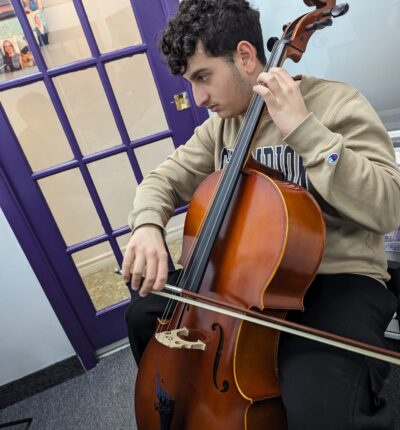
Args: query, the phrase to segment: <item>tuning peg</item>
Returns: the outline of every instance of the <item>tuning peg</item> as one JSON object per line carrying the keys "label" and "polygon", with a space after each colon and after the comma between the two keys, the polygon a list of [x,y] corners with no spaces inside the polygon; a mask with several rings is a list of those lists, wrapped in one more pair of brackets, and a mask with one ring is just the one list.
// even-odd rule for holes
{"label": "tuning peg", "polygon": [[308,31],[322,29],[328,26],[331,26],[333,21],[332,20],[331,18],[325,18],[321,20],[317,20],[313,23],[305,27],[305,30]]}
{"label": "tuning peg", "polygon": [[344,15],[348,12],[349,8],[349,4],[345,3],[344,4],[340,4],[335,6],[333,9],[323,12],[323,16],[329,16],[333,18],[336,18]]}
{"label": "tuning peg", "polygon": [[344,15],[348,12],[349,8],[349,4],[348,3],[345,3],[337,5],[332,9],[331,14],[332,18],[336,18]]}
{"label": "tuning peg", "polygon": [[269,52],[273,52],[272,51],[276,42],[280,40],[279,39],[278,37],[271,37],[267,42],[267,48]]}

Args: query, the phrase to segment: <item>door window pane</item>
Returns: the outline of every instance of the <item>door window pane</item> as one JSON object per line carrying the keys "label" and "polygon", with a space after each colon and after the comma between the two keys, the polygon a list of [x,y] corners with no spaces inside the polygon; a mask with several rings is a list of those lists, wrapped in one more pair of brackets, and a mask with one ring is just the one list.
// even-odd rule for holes
{"label": "door window pane", "polygon": [[[171,217],[166,227],[167,234],[166,239],[166,243],[167,247],[176,269],[183,267],[177,263],[181,255],[182,250],[183,236],[183,228],[185,220],[186,213]],[[116,239],[119,247],[124,255],[125,253],[126,247],[132,235],[131,233],[120,236]]]}
{"label": "door window pane", "polygon": [[104,232],[92,201],[79,170],[73,169],[38,181],[41,189],[51,210],[63,237],[67,245],[72,245],[99,235],[104,234]]}
{"label": "door window pane", "polygon": [[108,242],[106,242],[75,253],[72,256],[74,262],[94,306],[97,311],[108,307],[130,298],[130,294],[121,275],[115,274],[115,270],[118,265],[111,247]]}
{"label": "door window pane", "polygon": [[134,152],[138,160],[143,176],[146,176],[149,172],[155,168],[165,160],[175,149],[172,139],[168,138],[145,145],[134,149]]}
{"label": "door window pane", "polygon": [[96,69],[92,68],[59,76],[54,80],[57,90],[69,119],[82,152],[85,155],[112,147],[121,144],[121,139],[114,120],[112,113],[99,77]]}
{"label": "door window pane", "polygon": [[9,0],[3,0],[0,4],[0,82],[26,75],[37,71],[38,69],[25,37],[24,33],[18,19],[15,14],[13,6]]}
{"label": "door window pane", "polygon": [[0,100],[12,125],[14,131],[21,145],[25,155],[33,171],[37,171],[73,159],[73,155],[56,113],[43,82],[38,82],[30,85],[9,90],[0,93]]}
{"label": "door window pane", "polygon": [[125,253],[125,249],[127,244],[129,241],[132,234],[130,233],[123,235],[116,238],[118,244],[123,254]]}
{"label": "door window pane", "polygon": [[141,44],[141,38],[133,11],[129,0],[98,1],[96,0],[82,0],[95,37],[100,51],[102,53],[134,45]]}
{"label": "door window pane", "polygon": [[[48,0],[43,3],[44,8],[42,12],[46,23],[46,42],[41,43],[36,32],[35,33],[48,68],[64,65],[76,61],[91,57],[90,51],[72,0]],[[34,19],[34,14],[27,14],[32,26],[34,29],[37,25]]]}
{"label": "door window pane", "polygon": [[133,174],[132,168],[125,153],[94,162],[89,164],[88,167],[101,199],[109,220],[113,229],[119,228],[127,225],[127,218],[132,206],[137,184]]}
{"label": "door window pane", "polygon": [[106,66],[120,109],[131,140],[135,140],[148,135],[169,129],[167,123],[150,67],[147,58],[146,54],[139,54],[132,57],[119,60],[107,63]]}
{"label": "door window pane", "polygon": [[166,239],[166,243],[175,267],[177,269],[183,267],[177,262],[181,256],[183,239],[183,228],[185,221],[186,213],[185,213],[172,217],[169,221],[166,227],[167,234]]}

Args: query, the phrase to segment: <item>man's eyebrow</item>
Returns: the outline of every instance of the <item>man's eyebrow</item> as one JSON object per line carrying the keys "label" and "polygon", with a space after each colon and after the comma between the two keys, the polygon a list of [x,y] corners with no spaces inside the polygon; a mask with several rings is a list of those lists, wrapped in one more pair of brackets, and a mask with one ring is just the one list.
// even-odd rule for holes
{"label": "man's eyebrow", "polygon": [[199,75],[207,70],[207,68],[203,68],[196,70],[192,73],[191,74],[188,78],[189,81],[191,81],[195,80],[198,76]]}

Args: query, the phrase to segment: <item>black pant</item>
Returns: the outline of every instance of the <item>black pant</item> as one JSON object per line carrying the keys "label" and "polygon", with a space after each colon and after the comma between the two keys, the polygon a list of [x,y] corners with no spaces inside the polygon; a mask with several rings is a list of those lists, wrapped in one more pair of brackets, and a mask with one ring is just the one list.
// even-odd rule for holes
{"label": "black pant", "polygon": [[[295,336],[282,333],[279,348],[279,374],[282,397],[287,413],[289,430],[389,430],[393,428],[391,409],[379,395],[384,381],[388,375],[391,366],[387,363]],[[318,275],[307,292],[305,303],[305,312],[293,311],[289,312],[288,319],[306,325],[386,348],[384,332],[397,307],[397,298],[378,282],[366,276],[342,274],[344,275]],[[142,354],[156,327],[156,317],[160,316],[165,307],[166,301],[158,296],[150,295],[143,299],[135,295],[127,310],[126,317],[130,342],[136,362],[139,363]]]}

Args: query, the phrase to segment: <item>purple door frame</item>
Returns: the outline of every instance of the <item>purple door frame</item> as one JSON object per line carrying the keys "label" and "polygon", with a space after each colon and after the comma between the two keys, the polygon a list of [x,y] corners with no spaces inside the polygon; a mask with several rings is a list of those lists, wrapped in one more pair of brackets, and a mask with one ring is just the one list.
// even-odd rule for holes
{"label": "purple door frame", "polygon": [[[95,311],[70,255],[75,252],[106,241],[110,243],[119,265],[123,259],[116,238],[130,231],[127,226],[113,231],[87,168],[88,163],[122,152],[127,154],[137,181],[141,182],[142,174],[132,149],[171,136],[176,147],[181,145],[191,136],[194,127],[208,117],[205,109],[196,109],[192,98],[192,109],[178,112],[172,103],[173,95],[189,89],[182,78],[172,77],[167,71],[158,50],[158,36],[165,27],[167,18],[176,8],[179,0],[152,0],[151,8],[148,0],[131,0],[143,41],[141,45],[126,48],[106,54],[100,54],[81,0],[73,0],[75,7],[92,54],[90,58],[52,69],[47,68],[26,17],[20,0],[11,0],[39,69],[36,73],[0,83],[0,91],[40,81],[44,82],[57,114],[74,154],[75,160],[38,172],[32,172],[4,110],[0,104],[0,131],[2,139],[0,147],[0,204],[42,287],[76,352],[86,369],[94,367],[97,361],[94,351],[126,336],[124,318],[125,302],[99,312]],[[62,74],[88,68],[96,66],[121,137],[122,145],[85,157],[81,153],[73,131],[51,78]],[[138,53],[147,53],[148,58],[164,109],[169,129],[151,136],[131,142],[105,69],[105,62],[130,56]],[[105,234],[67,248],[36,181],[71,168],[79,169],[85,181],[104,229]],[[178,214],[185,209],[177,209]]]}

